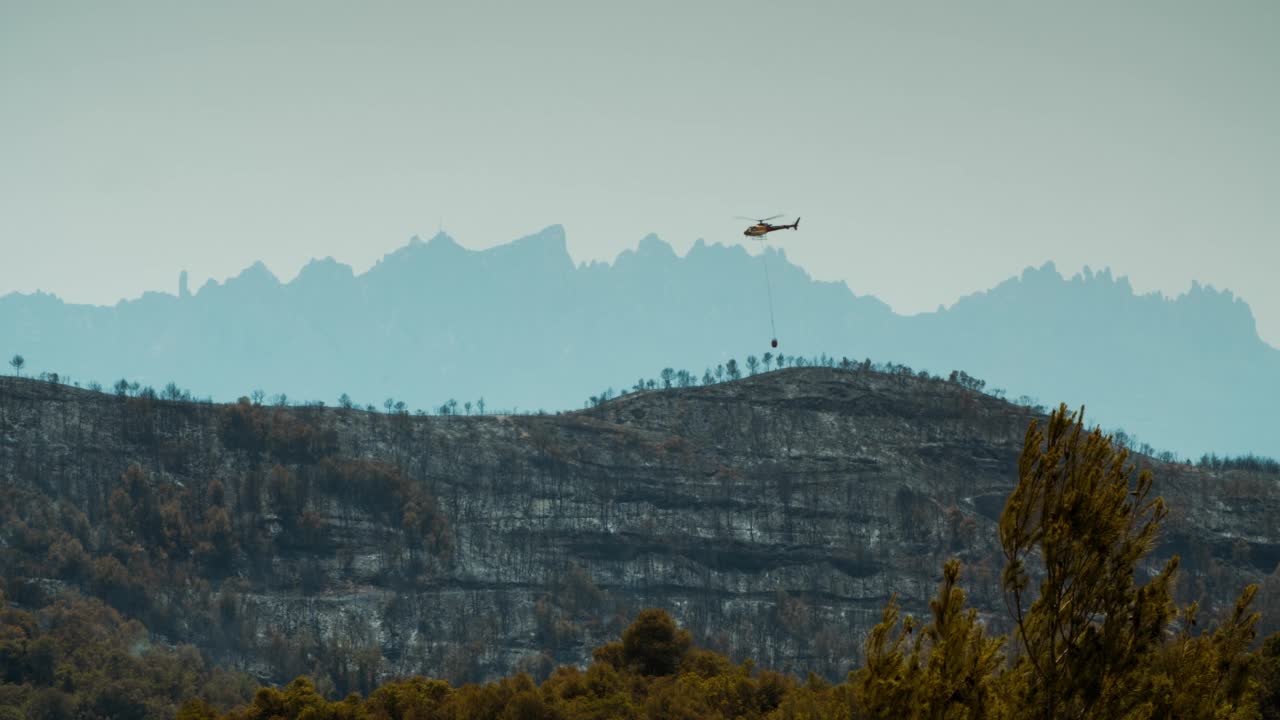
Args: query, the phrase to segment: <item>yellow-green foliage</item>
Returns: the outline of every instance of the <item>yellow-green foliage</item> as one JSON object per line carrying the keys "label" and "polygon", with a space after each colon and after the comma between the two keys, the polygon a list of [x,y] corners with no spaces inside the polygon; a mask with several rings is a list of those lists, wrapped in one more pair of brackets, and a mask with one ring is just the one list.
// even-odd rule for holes
{"label": "yellow-green foliage", "polygon": [[[865,664],[837,686],[811,675],[805,682],[691,646],[690,635],[660,609],[643,610],[619,640],[597,649],[589,667],[558,667],[539,685],[524,673],[487,684],[458,686],[418,677],[389,682],[364,697],[327,700],[307,677],[280,688],[260,688],[249,703],[220,715],[216,707],[231,695],[204,675],[185,675],[161,661],[154,671],[132,666],[130,672],[152,672],[153,695],[133,691],[127,682],[113,688],[103,669],[125,659],[94,654],[77,666],[39,643],[44,622],[9,610],[0,637],[0,653],[8,684],[0,685],[0,719],[6,704],[27,714],[11,717],[65,717],[75,709],[64,695],[73,691],[100,703],[129,699],[149,715],[172,706],[175,691],[190,699],[175,715],[182,720],[528,720],[634,719],[859,720],[866,718],[949,720],[1045,718],[1280,720],[1280,637],[1269,638],[1258,652],[1251,649],[1259,616],[1249,609],[1257,588],[1245,588],[1234,608],[1210,633],[1198,630],[1197,607],[1176,608],[1171,593],[1177,558],[1152,573],[1141,563],[1153,546],[1165,509],[1148,472],[1135,473],[1125,451],[1061,406],[1043,430],[1032,422],[1020,457],[1018,482],[1000,518],[999,533],[1007,564],[1002,578],[1012,630],[1008,637],[988,635],[974,608],[966,608],[959,561],[947,561],[927,619],[903,618],[894,597],[865,642]],[[82,562],[70,544],[58,552],[66,563]],[[123,624],[122,637],[136,637],[139,629]],[[61,672],[78,678],[67,692]]]}
{"label": "yellow-green foliage", "polygon": [[[998,525],[1006,561],[1003,583],[1015,628],[1018,659],[1000,680],[1017,716],[1135,718],[1158,717],[1256,717],[1256,706],[1249,686],[1247,653],[1258,617],[1247,610],[1257,587],[1246,588],[1232,616],[1210,637],[1192,635],[1195,608],[1184,611],[1178,632],[1171,588],[1178,561],[1176,556],[1143,583],[1140,562],[1154,546],[1159,524],[1167,513],[1162,498],[1150,496],[1154,478],[1148,470],[1135,474],[1126,452],[1097,430],[1086,432],[1081,418],[1061,406],[1043,432],[1034,421],[1027,432],[1019,467],[1019,483],[1008,500]],[[1033,577],[1038,576],[1038,593],[1030,593]]]}
{"label": "yellow-green foliage", "polygon": [[257,686],[249,677],[217,669],[209,670],[195,648],[187,645],[172,649],[152,644],[144,628],[96,600],[69,593],[33,613],[12,606],[0,591],[0,718],[37,718],[53,720],[64,718],[131,718],[157,720],[173,717],[184,701],[207,710],[205,717],[213,717],[213,707],[225,708],[245,702]]}
{"label": "yellow-green foliage", "polygon": [[988,717],[993,703],[993,686],[997,670],[1002,666],[1004,638],[988,638],[978,621],[976,611],[964,608],[964,592],[957,587],[960,563],[952,558],[944,567],[944,577],[937,596],[930,603],[932,620],[917,634],[914,619],[907,618],[895,635],[899,612],[894,598],[885,610],[881,622],[873,629],[867,642],[865,667],[850,676],[860,718],[941,718],[960,720]]}
{"label": "yellow-green foliage", "polygon": [[[1148,472],[1135,475],[1125,453],[1099,432],[1086,432],[1081,418],[1060,407],[1043,432],[1035,422],[1029,427],[1019,465],[1019,481],[999,521],[1000,538],[1007,560],[1003,581],[1014,630],[1010,638],[988,636],[959,586],[960,562],[948,560],[926,623],[902,616],[893,598],[867,639],[865,665],[835,687],[812,675],[806,683],[690,646],[690,636],[659,609],[644,610],[618,641],[599,648],[586,671],[562,666],[538,687],[524,674],[494,683],[453,689],[441,682],[415,678],[385,685],[365,700],[324,701],[306,679],[281,690],[261,689],[252,705],[225,716],[226,720],[265,720],[277,718],[368,718],[377,720],[511,718],[578,720],[584,718],[819,720],[875,718],[953,720],[988,718],[1206,718],[1240,720],[1280,715],[1280,638],[1271,638],[1257,655],[1250,651],[1258,616],[1248,610],[1256,588],[1246,588],[1232,613],[1211,633],[1197,633],[1195,606],[1177,611],[1170,596],[1177,558],[1143,581],[1140,562],[1152,548],[1165,508],[1160,497],[1150,498],[1153,480]],[[213,718],[204,705],[192,703],[187,718]]]}
{"label": "yellow-green foliage", "polygon": [[1280,634],[1269,636],[1263,644],[1257,659],[1256,678],[1260,687],[1259,699],[1263,720],[1280,720]]}

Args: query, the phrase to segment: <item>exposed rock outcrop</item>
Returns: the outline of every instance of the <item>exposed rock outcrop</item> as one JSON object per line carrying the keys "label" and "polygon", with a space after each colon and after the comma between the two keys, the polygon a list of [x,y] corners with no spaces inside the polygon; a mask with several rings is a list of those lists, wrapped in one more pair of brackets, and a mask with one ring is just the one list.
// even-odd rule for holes
{"label": "exposed rock outcrop", "polygon": [[[318,662],[352,662],[377,675],[425,673],[460,681],[584,660],[592,647],[614,638],[637,609],[664,606],[693,631],[697,642],[783,670],[840,676],[858,660],[862,641],[892,592],[910,612],[922,612],[949,555],[965,561],[962,583],[987,620],[1002,627],[1001,561],[993,525],[1016,478],[1015,461],[1033,411],[932,378],[806,367],[711,386],[633,394],[588,411],[552,416],[425,417],[312,407],[223,406],[105,395],[30,380],[0,379],[0,512],[6,519],[0,553],[11,596],[33,603],[69,584],[108,598],[170,641],[193,642],[223,661],[278,680]],[[1244,582],[1264,580],[1280,560],[1280,476],[1238,471],[1218,472],[1138,458],[1157,472],[1157,486],[1172,508],[1159,555],[1183,554],[1182,596],[1217,608],[1232,601]]]}

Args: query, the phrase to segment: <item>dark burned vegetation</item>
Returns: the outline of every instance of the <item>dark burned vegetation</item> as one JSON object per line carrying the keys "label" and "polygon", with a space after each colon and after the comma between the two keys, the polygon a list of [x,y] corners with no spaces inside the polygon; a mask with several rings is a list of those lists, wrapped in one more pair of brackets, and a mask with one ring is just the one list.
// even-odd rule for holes
{"label": "dark burned vegetation", "polygon": [[[793,676],[757,669],[749,659],[737,665],[718,653],[694,647],[692,635],[659,609],[645,609],[616,641],[597,648],[585,672],[571,665],[546,672],[540,684],[524,672],[489,684],[457,686],[421,677],[393,681],[362,698],[354,694],[338,703],[325,698],[306,677],[280,690],[261,689],[250,704],[220,716],[205,699],[193,699],[183,706],[182,717],[210,720],[273,720],[277,718],[654,718],[826,718],[848,720],[867,718],[1190,718],[1246,720],[1280,713],[1280,635],[1252,651],[1258,615],[1249,609],[1257,586],[1246,587],[1231,610],[1208,632],[1196,632],[1197,605],[1177,608],[1171,591],[1177,558],[1150,574],[1139,569],[1167,512],[1162,499],[1150,495],[1154,479],[1148,471],[1135,472],[1126,452],[1098,431],[1089,433],[1062,408],[1054,414],[1043,432],[1032,423],[1018,464],[1018,482],[999,519],[1000,544],[1008,561],[1001,581],[1015,628],[1006,636],[995,635],[979,621],[960,586],[961,562],[948,559],[926,618],[903,617],[894,597],[865,641],[865,664],[834,686],[812,675],[803,683]],[[563,590],[576,595],[585,581],[573,576]]]}
{"label": "dark burned vegetation", "polygon": [[243,398],[235,404],[227,406],[220,411],[219,426],[222,443],[227,448],[262,454],[281,463],[313,464],[338,453],[338,435],[336,430],[322,425],[316,412],[311,418],[299,417],[299,413],[305,411],[251,404],[248,398]]}
{"label": "dark burned vegetation", "polygon": [[[879,703],[857,682],[840,682],[851,667],[890,672],[889,686],[929,688],[930,641],[913,657],[914,634],[900,640],[892,622],[868,645],[888,593],[905,587],[904,610],[925,618],[928,591],[949,556],[963,558],[960,581],[990,635],[1009,634],[995,524],[1016,475],[1018,439],[1035,412],[976,391],[973,383],[854,366],[807,368],[667,393],[644,393],[560,417],[442,417],[264,404],[251,398],[220,407],[139,395],[112,397],[22,380],[0,391],[0,466],[4,474],[0,557],[10,611],[36,615],[62,601],[136,620],[150,644],[140,657],[178,657],[184,642],[198,647],[206,669],[225,664],[240,691],[258,681],[282,684],[301,674],[313,679],[262,696],[250,713],[315,707],[336,716],[402,717],[413,702],[423,717],[523,716],[530,717],[844,717]],[[1214,627],[1248,580],[1264,582],[1253,603],[1269,632],[1278,595],[1267,562],[1276,540],[1258,531],[1228,537],[1214,508],[1251,518],[1277,499],[1273,478],[1241,467],[1201,468],[1140,457],[1177,500],[1163,527],[1187,551],[1170,590],[1176,602],[1203,601],[1202,622]],[[612,645],[644,608],[659,603],[676,610],[689,635],[679,659],[648,675]],[[209,672],[189,680],[180,699],[203,698],[221,712],[237,702]],[[87,681],[63,685],[51,702],[89,708],[94,686]],[[10,633],[19,657],[41,636],[16,615]],[[27,708],[44,677],[21,671],[22,701]],[[409,680],[379,688],[380,683],[424,671],[444,681]],[[528,672],[489,686],[465,685],[514,670]],[[156,706],[174,708],[176,694],[156,689]],[[1140,577],[1166,559],[1168,548],[1158,547]],[[353,691],[368,700],[331,703]],[[754,671],[748,658],[783,674]]]}
{"label": "dark burned vegetation", "polygon": [[[4,545],[0,549],[5,594],[14,609],[38,613],[65,600],[100,620],[115,611],[135,620],[130,631],[160,645],[176,640],[197,644],[213,664],[241,657],[257,646],[272,673],[285,669],[322,673],[321,655],[353,657],[369,649],[328,646],[318,637],[309,646],[258,639],[260,603],[253,602],[264,589],[300,593],[336,590],[328,580],[353,561],[333,538],[358,525],[377,528],[378,581],[385,586],[410,588],[427,581],[450,561],[448,522],[427,486],[392,463],[340,451],[337,417],[305,408],[266,407],[247,400],[221,408],[148,396],[114,397],[34,384],[0,394],[0,434],[22,433],[23,443],[0,442],[0,465],[6,468],[0,502]],[[350,673],[334,672],[345,689]],[[93,704],[82,694],[71,693],[77,702]]]}
{"label": "dark burned vegetation", "polygon": [[[1063,408],[1054,415],[1043,432],[1032,422],[1018,465],[1018,483],[1001,513],[998,536],[1007,561],[1001,583],[1015,627],[1007,636],[996,636],[982,625],[959,585],[961,562],[948,559],[927,619],[903,618],[893,598],[865,642],[865,664],[836,686],[811,675],[806,682],[694,647],[692,636],[661,610],[647,609],[614,641],[596,649],[585,672],[571,665],[544,672],[539,685],[526,672],[491,683],[458,687],[420,677],[388,683],[367,696],[331,702],[303,677],[281,690],[261,689],[251,704],[220,717],[203,699],[185,705],[186,717],[237,720],[284,718],[777,718],[1008,718],[1117,717],[1254,718],[1280,710],[1280,643],[1272,638],[1259,653],[1251,651],[1258,615],[1249,610],[1257,586],[1246,587],[1232,610],[1210,633],[1195,633],[1196,605],[1176,609],[1172,589],[1176,558],[1152,574],[1139,569],[1167,512],[1161,498],[1151,497],[1152,475],[1129,464],[1127,452],[1097,431],[1088,434]],[[586,577],[575,571],[558,590],[576,602],[602,600]],[[777,606],[782,623],[803,612],[783,599]]]}

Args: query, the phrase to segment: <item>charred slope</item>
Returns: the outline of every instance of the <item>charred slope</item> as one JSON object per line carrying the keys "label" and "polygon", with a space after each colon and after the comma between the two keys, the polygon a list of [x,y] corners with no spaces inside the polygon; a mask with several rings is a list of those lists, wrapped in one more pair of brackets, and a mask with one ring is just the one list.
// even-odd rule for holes
{"label": "charred slope", "polygon": [[[324,408],[196,404],[111,396],[26,380],[0,379],[0,562],[10,598],[35,606],[72,587],[102,597],[168,640],[194,642],[219,660],[278,680],[307,671],[330,677],[342,693],[389,674],[424,673],[460,680],[583,660],[589,649],[617,634],[636,609],[661,605],[698,633],[699,643],[783,669],[841,675],[858,657],[862,641],[892,591],[910,611],[921,612],[948,555],[963,558],[965,589],[993,623],[1003,618],[994,521],[1015,478],[1015,461],[1032,411],[945,382],[904,375],[812,368],[779,371],[714,386],[634,394],[589,411],[555,416],[421,417]],[[1278,476],[1154,463],[1158,488],[1173,507],[1161,552],[1183,554],[1182,596],[1216,606],[1232,601],[1242,585],[1271,575],[1280,557],[1280,537],[1272,521],[1280,507]]]}

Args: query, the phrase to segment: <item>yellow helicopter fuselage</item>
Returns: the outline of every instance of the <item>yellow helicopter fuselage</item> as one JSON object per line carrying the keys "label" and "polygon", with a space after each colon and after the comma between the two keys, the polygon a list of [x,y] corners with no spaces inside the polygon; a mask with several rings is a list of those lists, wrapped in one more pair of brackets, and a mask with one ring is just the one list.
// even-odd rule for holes
{"label": "yellow helicopter fuselage", "polygon": [[761,237],[773,231],[785,229],[798,229],[799,217],[795,223],[787,225],[773,225],[766,222],[762,222],[749,227],[743,234],[748,237]]}

